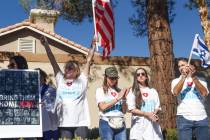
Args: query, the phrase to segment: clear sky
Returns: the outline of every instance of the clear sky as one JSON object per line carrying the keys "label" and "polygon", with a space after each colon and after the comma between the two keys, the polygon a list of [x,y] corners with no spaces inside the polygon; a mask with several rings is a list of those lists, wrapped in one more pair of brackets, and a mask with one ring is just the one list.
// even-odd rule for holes
{"label": "clear sky", "polygon": [[[131,5],[130,0],[119,0],[119,4],[117,6],[114,10],[115,22],[115,28],[116,32],[115,36],[116,40],[116,47],[113,51],[111,55],[114,56],[130,56],[145,57],[149,56],[149,52],[147,40],[147,37],[142,38],[138,38],[133,35],[132,28],[127,19],[135,12]],[[200,23],[200,19],[197,10],[191,11],[183,7],[186,0],[177,0],[175,10],[176,16],[174,21],[171,25],[171,27],[173,42],[173,48],[175,57],[188,57],[190,52],[194,37],[195,33],[199,33],[202,38],[203,35],[202,29]],[[91,41],[93,36],[93,29],[94,31],[93,23],[86,21],[78,25],[73,25],[69,22],[65,21],[60,18],[57,23],[55,28],[55,32],[70,40],[82,45],[86,47],[89,47]],[[28,16],[19,3],[19,0],[1,0],[0,11],[0,28],[20,22],[28,18]]]}

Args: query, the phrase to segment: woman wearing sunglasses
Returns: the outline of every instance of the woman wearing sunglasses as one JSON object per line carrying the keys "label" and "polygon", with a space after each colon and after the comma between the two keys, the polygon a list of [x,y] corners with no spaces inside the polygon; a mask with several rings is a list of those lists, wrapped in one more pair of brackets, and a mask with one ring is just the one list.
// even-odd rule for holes
{"label": "woman wearing sunglasses", "polygon": [[126,106],[124,94],[125,94],[126,90],[120,90],[118,87],[118,78],[119,80],[117,68],[113,67],[109,67],[105,69],[105,72],[104,79],[102,87],[98,88],[96,91],[96,99],[99,110],[99,118],[100,116],[99,125],[99,132],[101,139],[102,140],[126,140],[126,129],[124,119],[124,114],[126,110]]}
{"label": "woman wearing sunglasses", "polygon": [[147,72],[144,68],[139,68],[135,71],[134,75],[134,79],[132,87],[129,92],[126,98],[127,98],[128,111],[132,113],[132,120],[130,132],[130,139],[133,140],[161,140],[163,139],[161,129],[158,122],[158,117],[157,112],[160,111],[160,104],[159,97],[157,92],[154,88],[150,88],[149,85],[149,80]]}

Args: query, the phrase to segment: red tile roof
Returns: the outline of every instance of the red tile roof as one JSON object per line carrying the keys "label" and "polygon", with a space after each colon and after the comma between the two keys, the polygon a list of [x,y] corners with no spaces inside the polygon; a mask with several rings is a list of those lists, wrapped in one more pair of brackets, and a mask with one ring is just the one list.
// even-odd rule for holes
{"label": "red tile roof", "polygon": [[[33,23],[29,22],[29,20],[25,20],[25,21],[12,25],[0,29],[0,36],[3,33],[9,32],[9,31],[17,29],[21,27],[26,27],[24,28],[31,27],[40,31],[47,34],[52,37],[54,37],[59,40],[67,44],[77,48],[78,49],[80,49],[86,52],[86,53],[90,50],[87,48],[83,47],[83,46],[78,44],[63,37],[53,32],[51,32]],[[99,53],[95,53],[98,54],[99,56]]]}

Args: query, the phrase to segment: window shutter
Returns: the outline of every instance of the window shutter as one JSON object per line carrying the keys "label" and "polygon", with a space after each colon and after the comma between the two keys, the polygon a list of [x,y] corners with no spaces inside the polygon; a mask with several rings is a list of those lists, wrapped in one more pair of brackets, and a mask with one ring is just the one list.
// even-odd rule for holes
{"label": "window shutter", "polygon": [[35,53],[35,39],[31,39],[19,38],[18,41],[18,52],[28,52]]}

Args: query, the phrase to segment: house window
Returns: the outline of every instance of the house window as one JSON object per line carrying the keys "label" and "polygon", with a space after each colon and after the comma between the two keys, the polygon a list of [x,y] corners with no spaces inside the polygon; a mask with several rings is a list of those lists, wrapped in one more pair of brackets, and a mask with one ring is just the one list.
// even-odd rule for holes
{"label": "house window", "polygon": [[21,52],[28,52],[35,53],[35,39],[29,39],[23,38],[19,38],[18,41],[18,49],[17,47],[18,50],[16,51]]}

